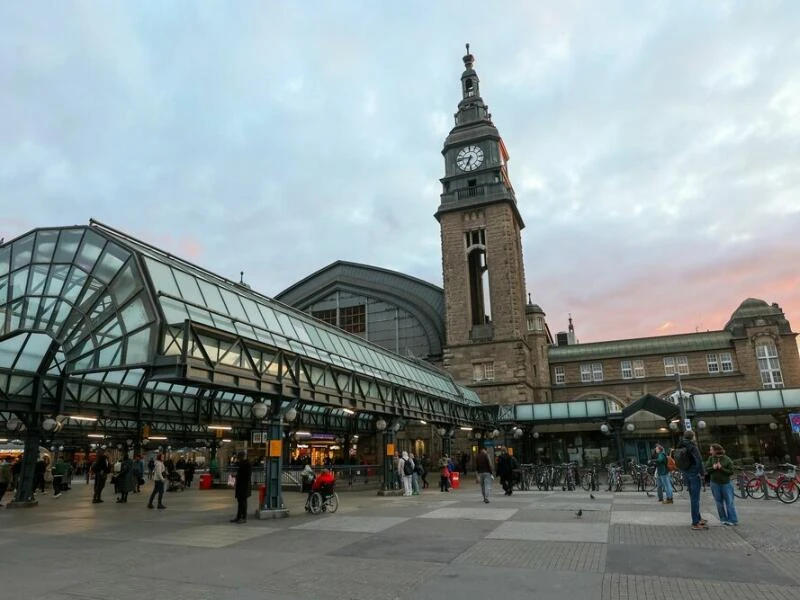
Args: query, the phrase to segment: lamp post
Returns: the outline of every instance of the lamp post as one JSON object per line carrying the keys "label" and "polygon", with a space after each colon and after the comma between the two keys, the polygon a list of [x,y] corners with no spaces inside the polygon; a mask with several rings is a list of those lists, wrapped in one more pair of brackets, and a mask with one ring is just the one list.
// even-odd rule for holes
{"label": "lamp post", "polygon": [[[684,394],[682,386],[681,377],[680,373],[676,372],[674,376],[678,390],[678,406],[680,415],[681,423],[680,428],[685,431],[687,428],[687,416],[685,404],[684,399]],[[689,425],[689,429],[691,428]]]}

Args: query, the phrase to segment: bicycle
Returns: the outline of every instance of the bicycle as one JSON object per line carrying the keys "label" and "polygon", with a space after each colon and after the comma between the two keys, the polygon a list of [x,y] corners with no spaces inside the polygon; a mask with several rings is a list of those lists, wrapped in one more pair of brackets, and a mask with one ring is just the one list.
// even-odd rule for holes
{"label": "bicycle", "polygon": [[313,514],[318,514],[324,512],[334,513],[338,510],[339,504],[338,494],[332,489],[312,492],[306,503],[305,510]]}
{"label": "bicycle", "polygon": [[599,491],[598,470],[596,464],[591,467],[586,471],[585,471],[581,478],[581,482],[582,486],[585,491]]}
{"label": "bicycle", "polygon": [[[750,497],[754,499],[767,499],[776,497],[783,502],[789,504],[795,502],[800,494],[800,488],[797,483],[796,467],[790,464],[780,465],[788,467],[786,474],[780,474],[774,483],[767,478],[764,465],[757,462],[756,466],[756,475],[747,482],[747,492]],[[770,494],[771,490],[775,494]]]}

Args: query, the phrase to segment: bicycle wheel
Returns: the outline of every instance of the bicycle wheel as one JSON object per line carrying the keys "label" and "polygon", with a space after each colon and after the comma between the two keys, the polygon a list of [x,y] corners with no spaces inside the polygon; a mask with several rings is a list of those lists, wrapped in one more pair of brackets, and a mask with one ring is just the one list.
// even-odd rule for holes
{"label": "bicycle wheel", "polygon": [[781,483],[776,491],[778,499],[787,504],[795,503],[800,495],[800,490],[793,480],[790,480],[781,482]]}
{"label": "bicycle wheel", "polygon": [[753,477],[747,481],[746,488],[747,494],[750,498],[757,499],[762,499],[765,495],[765,491],[761,481],[759,477]]}
{"label": "bicycle wheel", "polygon": [[338,509],[339,505],[338,495],[334,492],[328,499],[326,504],[327,506],[327,511],[331,513],[335,513]]}
{"label": "bicycle wheel", "polygon": [[741,477],[737,479],[734,485],[734,493],[736,497],[744,499],[748,497],[747,488],[747,480]]}
{"label": "bicycle wheel", "polygon": [[650,474],[644,475],[644,484],[643,486],[646,492],[652,492],[656,490],[657,484],[655,477]]}
{"label": "bicycle wheel", "polygon": [[314,492],[311,497],[309,502],[310,508],[312,514],[319,514],[321,511],[323,502],[321,496],[318,492]]}
{"label": "bicycle wheel", "polygon": [[681,475],[677,471],[673,471],[671,476],[673,491],[679,493],[683,491],[684,487],[683,479]]}
{"label": "bicycle wheel", "polygon": [[590,491],[592,487],[592,477],[591,473],[583,473],[583,477],[581,479],[581,485],[585,491]]}

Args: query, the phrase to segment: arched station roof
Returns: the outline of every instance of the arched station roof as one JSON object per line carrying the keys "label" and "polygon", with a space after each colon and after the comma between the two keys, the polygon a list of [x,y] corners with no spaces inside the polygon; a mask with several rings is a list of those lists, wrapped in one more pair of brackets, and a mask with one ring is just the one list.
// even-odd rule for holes
{"label": "arched station roof", "polygon": [[442,288],[420,279],[399,272],[364,264],[345,261],[336,261],[304,278],[276,295],[275,299],[299,309],[304,310],[337,291],[345,291],[381,300],[403,309],[417,319],[425,332],[432,356],[441,356],[445,338],[444,323],[444,292]]}
{"label": "arched station roof", "polygon": [[89,225],[35,230],[0,246],[0,411],[68,415],[93,414],[126,428],[133,422],[168,428],[178,425],[193,433],[201,433],[208,423],[226,422],[251,426],[250,405],[257,399],[280,404],[319,405],[347,414],[352,411],[454,424],[473,421],[481,404],[475,392],[456,384],[448,374],[428,364],[403,358],[116,230],[93,221]]}

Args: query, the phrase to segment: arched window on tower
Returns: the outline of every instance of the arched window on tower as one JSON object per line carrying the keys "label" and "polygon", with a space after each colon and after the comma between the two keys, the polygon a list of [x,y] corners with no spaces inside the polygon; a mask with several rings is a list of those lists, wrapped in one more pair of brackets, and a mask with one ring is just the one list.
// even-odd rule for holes
{"label": "arched window on tower", "polygon": [[464,97],[471,97],[475,95],[475,86],[474,82],[471,78],[465,79],[464,88]]}
{"label": "arched window on tower", "polygon": [[472,326],[485,325],[492,323],[488,267],[486,259],[485,230],[481,229],[466,232],[470,303],[471,313],[471,322]]}

